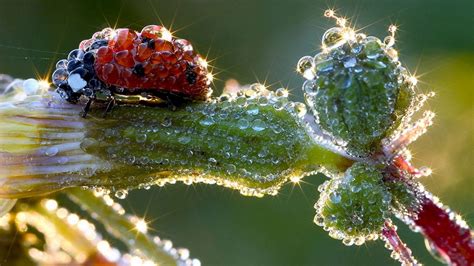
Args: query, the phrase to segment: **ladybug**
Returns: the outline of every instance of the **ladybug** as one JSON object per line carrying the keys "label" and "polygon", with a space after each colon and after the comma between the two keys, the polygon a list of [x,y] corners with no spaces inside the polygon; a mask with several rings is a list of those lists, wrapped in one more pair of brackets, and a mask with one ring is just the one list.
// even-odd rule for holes
{"label": "ladybug", "polygon": [[166,102],[172,105],[185,101],[202,101],[207,99],[212,92],[210,85],[212,81],[212,75],[207,68],[207,62],[193,50],[191,43],[186,40],[174,38],[166,28],[158,25],[150,25],[145,27],[139,32],[126,28],[116,29],[106,28],[94,34],[91,39],[84,40],[80,43],[79,48],[71,51],[67,58],[57,62],[56,69],[52,75],[53,84],[57,87],[56,92],[68,102],[77,103],[81,97],[85,97],[87,102],[84,108],[83,116],[85,117],[93,101],[108,102],[106,114],[116,102],[133,103],[161,103]]}

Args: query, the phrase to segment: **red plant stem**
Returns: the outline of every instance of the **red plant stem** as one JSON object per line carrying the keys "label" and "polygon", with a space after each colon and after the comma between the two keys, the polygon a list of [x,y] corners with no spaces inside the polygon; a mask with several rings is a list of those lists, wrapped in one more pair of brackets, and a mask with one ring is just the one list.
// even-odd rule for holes
{"label": "red plant stem", "polygon": [[402,240],[401,240],[396,231],[396,227],[392,224],[390,220],[386,220],[384,226],[382,230],[382,234],[386,242],[390,245],[392,250],[399,256],[398,259],[403,265],[418,265],[417,260],[412,256],[412,252]]}
{"label": "red plant stem", "polygon": [[[474,234],[463,219],[442,205],[437,199],[428,192],[421,188],[415,181],[411,186],[418,202],[416,210],[410,210],[408,217],[415,224],[431,245],[447,263],[454,265],[465,266],[470,266],[474,265],[474,241],[473,236]],[[411,166],[404,158],[397,158],[393,165],[391,171],[392,177],[400,181],[409,183],[413,180],[410,176],[411,169],[402,166]]]}
{"label": "red plant stem", "polygon": [[413,217],[413,221],[420,229],[423,235],[430,241],[432,245],[445,260],[451,264],[456,265],[474,265],[474,240],[470,229],[466,226],[462,224],[463,222],[456,221],[456,215],[435,202],[432,197],[431,198],[427,192],[418,199],[421,201],[421,206],[417,213],[417,217]]}

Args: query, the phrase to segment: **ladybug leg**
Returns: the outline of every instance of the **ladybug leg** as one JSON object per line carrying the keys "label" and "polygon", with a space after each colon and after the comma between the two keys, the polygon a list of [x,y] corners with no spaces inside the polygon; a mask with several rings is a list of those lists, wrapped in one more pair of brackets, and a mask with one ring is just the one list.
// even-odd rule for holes
{"label": "ladybug leg", "polygon": [[166,101],[168,109],[172,111],[174,111],[178,108],[177,107],[172,98],[167,95],[166,97]]}
{"label": "ladybug leg", "polygon": [[111,95],[111,99],[108,103],[105,111],[103,114],[103,116],[104,118],[107,114],[108,113],[112,110],[113,107],[116,103],[116,101],[114,97],[112,96]]}
{"label": "ladybug leg", "polygon": [[83,109],[82,117],[85,118],[87,115],[90,109],[91,105],[92,101],[93,103],[93,98],[89,98],[84,108]]}

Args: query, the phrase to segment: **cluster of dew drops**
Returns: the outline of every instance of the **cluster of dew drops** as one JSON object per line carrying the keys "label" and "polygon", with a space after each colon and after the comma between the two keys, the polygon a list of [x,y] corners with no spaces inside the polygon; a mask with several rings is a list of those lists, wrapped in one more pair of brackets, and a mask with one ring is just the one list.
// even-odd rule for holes
{"label": "cluster of dew drops", "polygon": [[[282,87],[274,91],[269,91],[264,84],[255,83],[241,88],[236,92],[224,93],[218,97],[209,99],[208,103],[201,105],[190,105],[185,107],[185,111],[197,118],[197,123],[206,128],[210,129],[213,125],[230,119],[236,122],[231,125],[242,132],[250,130],[254,133],[270,131],[274,134],[287,134],[282,136],[277,144],[286,148],[288,159],[293,161],[298,155],[292,149],[291,145],[286,144],[304,136],[304,131],[287,132],[288,126],[273,120],[273,118],[260,113],[260,107],[271,107],[278,111],[285,112],[294,117],[299,126],[304,126],[302,118],[306,115],[306,106],[302,103],[296,103],[288,100],[289,91]],[[249,154],[247,150],[239,147],[239,139],[232,139],[232,145],[216,146],[214,150],[219,150],[226,162],[219,162],[219,158],[210,157],[206,163],[198,162],[196,166],[204,170],[201,174],[197,175],[191,171],[183,170],[171,177],[158,179],[150,177],[150,182],[141,183],[140,187],[148,189],[153,185],[163,186],[180,181],[187,185],[198,183],[215,184],[239,190],[243,195],[254,196],[262,196],[266,194],[275,195],[283,182],[279,182],[277,186],[264,189],[250,187],[226,178],[218,178],[208,174],[212,171],[222,166],[228,175],[238,174],[255,182],[263,183],[272,182],[276,179],[283,177],[286,173],[277,174],[261,175],[249,169],[241,169],[230,163],[230,158],[235,158],[248,164],[259,162],[275,164],[281,163],[278,158],[273,158],[267,147],[258,147],[259,151],[256,156]],[[188,155],[193,156],[193,146],[190,136],[186,133],[197,133],[191,129],[185,129],[173,126],[174,121],[168,117],[156,125],[161,128],[155,130],[172,130],[173,135],[177,137],[178,142],[188,148]],[[173,165],[183,165],[182,156],[155,159],[141,158],[136,158],[131,155],[124,154],[124,160],[130,160],[148,164]],[[226,133],[205,130],[199,130],[199,143],[207,143],[211,145],[219,145],[214,143],[215,136]],[[144,133],[140,133],[133,139],[128,140],[143,144],[149,137]],[[128,189],[120,189],[115,191],[115,196],[120,199],[127,198]],[[186,164],[193,163],[193,160],[188,160]],[[227,139],[232,137],[222,135]]]}

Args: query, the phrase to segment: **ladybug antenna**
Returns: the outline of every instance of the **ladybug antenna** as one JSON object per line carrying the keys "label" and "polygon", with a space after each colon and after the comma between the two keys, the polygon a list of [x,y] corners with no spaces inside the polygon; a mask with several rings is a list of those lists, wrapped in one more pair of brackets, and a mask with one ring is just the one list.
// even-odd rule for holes
{"label": "ladybug antenna", "polygon": [[337,16],[334,10],[332,9],[328,9],[324,11],[324,16],[328,18],[332,18],[336,20],[336,24],[341,27],[346,27],[347,19],[342,17]]}

